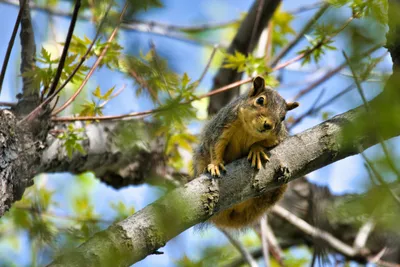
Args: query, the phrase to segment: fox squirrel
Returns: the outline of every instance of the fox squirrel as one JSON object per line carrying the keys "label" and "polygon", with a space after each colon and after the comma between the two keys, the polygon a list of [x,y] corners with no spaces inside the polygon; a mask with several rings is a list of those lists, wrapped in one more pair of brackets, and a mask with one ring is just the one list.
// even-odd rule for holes
{"label": "fox squirrel", "polygon": [[[207,124],[202,132],[199,146],[195,149],[193,157],[194,178],[206,171],[215,177],[220,177],[222,171],[226,171],[224,165],[246,156],[254,168],[261,169],[263,159],[268,162],[269,158],[265,152],[265,148],[272,148],[287,138],[288,133],[284,123],[286,112],[299,106],[298,102],[288,103],[274,90],[265,86],[265,80],[258,75],[253,81],[253,85],[248,94],[243,94],[219,111]],[[257,197],[247,200],[217,214],[210,218],[211,222],[217,226],[225,228],[243,228],[258,219],[266,210],[280,199],[287,187],[286,184]]]}

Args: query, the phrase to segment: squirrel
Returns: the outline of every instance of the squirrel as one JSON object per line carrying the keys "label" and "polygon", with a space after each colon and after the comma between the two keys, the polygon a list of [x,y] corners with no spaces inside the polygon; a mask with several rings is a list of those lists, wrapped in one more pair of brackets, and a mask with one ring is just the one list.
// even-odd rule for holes
{"label": "squirrel", "polygon": [[[287,112],[299,106],[298,102],[286,102],[274,89],[265,86],[265,81],[261,76],[257,76],[253,81],[252,87],[247,94],[243,94],[221,109],[205,126],[201,134],[200,143],[194,151],[193,158],[193,172],[195,177],[205,172],[209,172],[214,177],[220,177],[222,172],[226,171],[224,165],[245,156],[251,162],[251,166],[259,170],[262,166],[262,161],[269,161],[269,156],[265,153],[265,149],[274,147],[288,137],[288,132],[284,123],[285,117]],[[282,197],[287,187],[285,184],[258,197],[252,198],[220,212],[209,219],[217,227],[239,229],[248,226],[256,220]]]}

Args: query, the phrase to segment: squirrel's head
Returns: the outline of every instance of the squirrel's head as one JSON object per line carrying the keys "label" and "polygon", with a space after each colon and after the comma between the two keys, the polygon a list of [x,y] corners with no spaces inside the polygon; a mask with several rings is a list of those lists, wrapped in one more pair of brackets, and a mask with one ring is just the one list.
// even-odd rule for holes
{"label": "squirrel's head", "polygon": [[245,130],[251,135],[260,139],[278,134],[281,128],[287,112],[299,106],[299,102],[287,102],[280,96],[278,92],[269,87],[265,87],[265,82],[263,78],[258,75],[253,81],[253,85],[248,94],[245,103],[241,104],[238,111],[239,117],[244,125]]}

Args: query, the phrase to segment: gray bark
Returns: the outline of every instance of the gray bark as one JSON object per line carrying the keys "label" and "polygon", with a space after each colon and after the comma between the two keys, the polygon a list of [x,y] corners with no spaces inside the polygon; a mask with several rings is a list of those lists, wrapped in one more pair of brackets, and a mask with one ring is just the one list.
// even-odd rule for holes
{"label": "gray bark", "polygon": [[[51,136],[47,137],[47,147],[42,156],[40,168],[41,172],[68,172],[78,174],[87,171],[93,171],[96,176],[102,181],[115,188],[119,188],[131,185],[136,185],[144,183],[161,182],[168,184],[171,181],[161,178],[172,174],[172,169],[167,166],[163,148],[165,147],[164,140],[161,138],[150,139],[151,133],[152,125],[139,120],[132,121],[113,121],[87,124],[83,122],[75,122],[74,128],[85,128],[82,134],[84,140],[81,144],[86,152],[85,156],[76,151],[71,159],[68,156],[61,140]],[[55,127],[54,130],[63,131],[66,127],[66,125]]]}
{"label": "gray bark", "polygon": [[[21,64],[20,69],[21,75],[28,71],[33,70],[35,63],[35,55],[36,51],[34,35],[30,12],[29,0],[20,0],[20,5],[23,1],[27,1],[23,10],[21,21],[20,41],[21,43]],[[35,108],[39,103],[39,94],[38,92],[39,88],[34,88],[30,77],[26,77],[22,77],[23,84],[22,93],[20,99],[16,108],[16,112],[20,115],[25,115]]]}
{"label": "gray bark", "polygon": [[34,174],[38,172],[36,169],[39,164],[40,155],[39,151],[42,150],[43,146],[41,142],[35,140],[30,132],[23,128],[17,126],[17,120],[13,113],[7,110],[0,110],[0,217],[7,211],[9,210],[13,202],[19,200],[22,196],[25,188],[33,184],[33,180]]}
{"label": "gray bark", "polygon": [[[25,188],[33,184],[33,177],[39,170],[41,153],[44,147],[43,142],[46,138],[49,127],[49,121],[45,110],[40,117],[29,123],[18,125],[17,121],[32,110],[38,105],[39,97],[38,88],[32,88],[32,83],[29,78],[23,77],[23,86],[19,101],[16,107],[11,110],[0,110],[0,217],[11,207],[12,203],[18,200],[22,197]],[[20,38],[21,42],[21,73],[30,70],[34,67],[35,45],[29,5],[26,4],[22,13]]]}

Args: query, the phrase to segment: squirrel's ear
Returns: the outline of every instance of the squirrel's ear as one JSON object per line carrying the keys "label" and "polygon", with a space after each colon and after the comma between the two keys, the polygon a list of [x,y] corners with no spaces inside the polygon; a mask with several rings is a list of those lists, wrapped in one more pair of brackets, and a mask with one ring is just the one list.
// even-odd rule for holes
{"label": "squirrel's ear", "polygon": [[265,86],[265,79],[260,76],[258,76],[254,78],[253,83],[253,87],[250,89],[249,93],[249,97],[252,97],[257,95],[264,90]]}
{"label": "squirrel's ear", "polygon": [[294,109],[298,107],[299,105],[299,103],[297,102],[289,102],[286,104],[287,108],[286,106],[287,111],[293,110]]}

